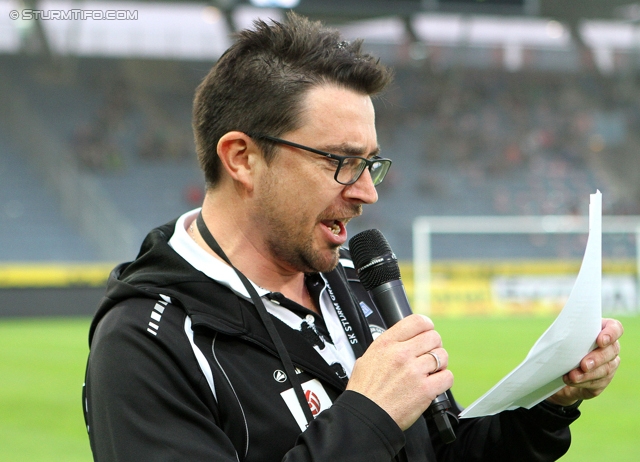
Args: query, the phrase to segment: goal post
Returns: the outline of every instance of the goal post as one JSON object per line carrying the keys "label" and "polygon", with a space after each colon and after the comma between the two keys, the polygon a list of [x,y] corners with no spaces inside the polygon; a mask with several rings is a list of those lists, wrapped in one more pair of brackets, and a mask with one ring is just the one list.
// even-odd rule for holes
{"label": "goal post", "polygon": [[[431,314],[432,280],[432,236],[436,234],[579,234],[588,235],[589,227],[588,216],[554,215],[552,216],[418,216],[413,223],[413,296],[414,311],[426,314]],[[602,216],[602,232],[614,234],[635,234],[635,280],[636,308],[640,306],[640,216]]]}

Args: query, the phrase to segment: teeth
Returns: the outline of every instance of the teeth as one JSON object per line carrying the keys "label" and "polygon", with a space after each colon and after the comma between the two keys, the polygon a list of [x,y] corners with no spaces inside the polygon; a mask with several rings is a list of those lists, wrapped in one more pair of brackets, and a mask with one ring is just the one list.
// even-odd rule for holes
{"label": "teeth", "polygon": [[330,228],[332,232],[334,235],[338,235],[340,232],[340,226],[336,223],[334,223]]}

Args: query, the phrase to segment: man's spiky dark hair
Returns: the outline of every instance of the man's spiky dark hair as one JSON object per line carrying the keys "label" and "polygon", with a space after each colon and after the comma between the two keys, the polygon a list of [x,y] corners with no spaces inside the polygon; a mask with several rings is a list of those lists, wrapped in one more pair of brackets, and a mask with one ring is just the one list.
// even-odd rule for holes
{"label": "man's spiky dark hair", "polygon": [[[264,133],[276,136],[298,128],[303,98],[308,90],[321,84],[335,84],[366,95],[374,95],[382,91],[392,78],[392,72],[376,58],[362,51],[362,40],[347,42],[334,30],[291,12],[285,22],[256,20],[254,29],[244,30],[236,34],[235,42],[221,57],[197,89],[193,112],[193,124],[198,158],[209,187],[215,186],[220,176],[221,165],[217,153],[217,143],[224,134],[235,130],[247,133]],[[270,146],[263,146],[267,162],[273,151]]]}

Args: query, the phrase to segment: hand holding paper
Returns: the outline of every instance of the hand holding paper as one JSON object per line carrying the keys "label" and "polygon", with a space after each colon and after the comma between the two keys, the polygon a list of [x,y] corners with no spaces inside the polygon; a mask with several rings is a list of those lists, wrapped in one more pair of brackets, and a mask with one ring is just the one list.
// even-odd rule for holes
{"label": "hand holding paper", "polygon": [[[622,333],[622,326],[616,321],[610,320],[602,331],[601,308],[601,236],[602,196],[599,191],[591,195],[589,237],[581,268],[566,305],[553,323],[534,345],[524,361],[490,390],[461,413],[461,418],[489,415],[520,407],[530,408],[541,401],[553,395],[551,401],[561,405],[568,405],[577,400],[593,397],[600,393],[612,379],[619,362],[617,355],[619,347],[617,340]],[[585,375],[587,363],[592,360],[598,366]],[[571,387],[566,387],[562,377],[570,371],[569,378]],[[602,383],[579,384],[591,379],[588,374]],[[583,358],[596,347],[600,347],[591,357]],[[582,370],[573,370],[582,365]]]}
{"label": "hand holding paper", "polygon": [[619,353],[620,347],[618,340],[623,333],[623,327],[619,321],[612,319],[603,319],[602,329],[596,341],[598,348],[587,355],[581,362],[579,366],[564,376],[564,381],[567,386],[547,399],[557,405],[568,406],[577,400],[590,399],[599,395],[609,384],[613,378],[620,363]]}

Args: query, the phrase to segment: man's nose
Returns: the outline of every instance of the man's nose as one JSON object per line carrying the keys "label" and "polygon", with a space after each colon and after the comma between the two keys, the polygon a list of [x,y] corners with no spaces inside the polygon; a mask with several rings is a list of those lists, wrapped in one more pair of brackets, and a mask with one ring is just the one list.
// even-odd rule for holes
{"label": "man's nose", "polygon": [[352,200],[357,200],[362,203],[367,204],[372,204],[378,201],[378,197],[377,190],[373,183],[369,169],[365,168],[359,179],[354,183],[345,187],[344,192],[346,197]]}

